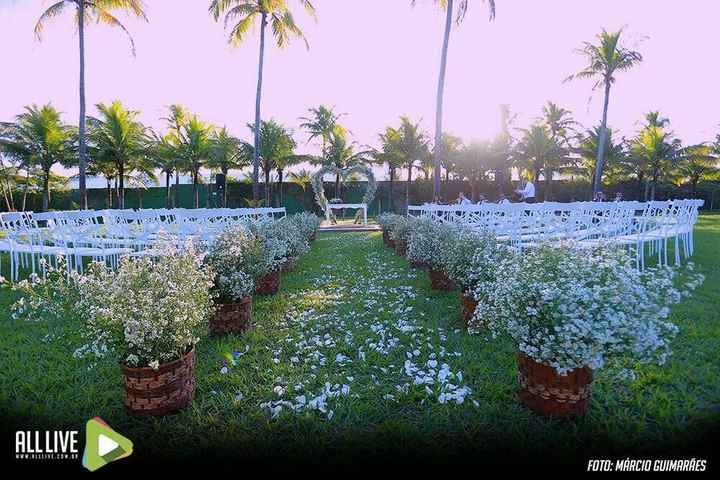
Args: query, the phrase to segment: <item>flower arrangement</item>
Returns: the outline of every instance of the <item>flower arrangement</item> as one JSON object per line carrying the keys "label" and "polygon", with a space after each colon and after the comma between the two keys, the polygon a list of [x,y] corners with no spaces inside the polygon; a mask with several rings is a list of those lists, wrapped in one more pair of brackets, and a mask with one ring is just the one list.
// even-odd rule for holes
{"label": "flower arrangement", "polygon": [[205,332],[208,319],[212,311],[212,301],[210,290],[213,286],[212,275],[203,264],[203,257],[190,246],[182,251],[166,245],[163,255],[156,259],[145,258],[135,259],[128,257],[122,258],[118,269],[113,272],[102,263],[94,263],[79,284],[80,300],[73,309],[84,321],[92,341],[99,345],[104,345],[119,358],[121,362],[131,367],[150,367],[157,369],[160,365],[180,358],[194,346]]}
{"label": "flower arrangement", "polygon": [[440,254],[440,266],[454,283],[464,292],[469,292],[479,283],[486,283],[494,281],[497,268],[503,258],[513,254],[511,250],[497,241],[495,235],[487,230],[471,230],[467,228],[458,228],[448,240]]}
{"label": "flower arrangement", "polygon": [[318,227],[320,226],[321,220],[317,215],[306,212],[302,212],[288,217],[300,234],[306,241],[310,241],[316,235]]}
{"label": "flower arrangement", "polygon": [[599,369],[612,357],[633,356],[637,361],[664,363],[671,351],[670,343],[679,330],[668,318],[670,307],[703,281],[703,276],[690,273],[681,290],[674,286],[677,273],[669,268],[649,269],[639,273],[629,255],[622,250],[606,246],[592,250],[566,245],[546,245],[524,251],[522,255],[503,259],[496,269],[493,281],[480,282],[475,288],[475,296],[482,299],[472,320],[485,322],[493,334],[506,333],[513,339],[521,353],[539,363],[554,368],[561,376],[579,368]]}
{"label": "flower arrangement", "polygon": [[389,236],[391,240],[398,243],[405,244],[411,229],[417,220],[415,217],[406,217],[398,215],[395,222],[390,225]]}
{"label": "flower arrangement", "polygon": [[272,220],[264,222],[248,224],[248,229],[255,239],[248,259],[246,271],[255,278],[275,272],[279,271],[282,265],[286,262],[290,252],[290,246],[287,237],[286,226],[277,221]]}
{"label": "flower arrangement", "polygon": [[388,231],[392,229],[393,227],[399,220],[405,218],[402,216],[394,213],[390,213],[386,212],[378,215],[377,219],[377,223],[379,224],[383,231]]}
{"label": "flower arrangement", "polygon": [[237,303],[252,295],[254,288],[254,278],[245,271],[253,257],[255,240],[244,226],[238,225],[230,227],[220,234],[209,247],[205,261],[213,270],[215,277],[213,293],[219,304],[230,304]]}
{"label": "flower arrangement", "polygon": [[422,217],[409,222],[410,226],[409,233],[407,236],[407,258],[411,263],[426,266],[433,270],[442,270],[443,252],[458,233],[458,228],[454,225],[441,223],[429,217]]}

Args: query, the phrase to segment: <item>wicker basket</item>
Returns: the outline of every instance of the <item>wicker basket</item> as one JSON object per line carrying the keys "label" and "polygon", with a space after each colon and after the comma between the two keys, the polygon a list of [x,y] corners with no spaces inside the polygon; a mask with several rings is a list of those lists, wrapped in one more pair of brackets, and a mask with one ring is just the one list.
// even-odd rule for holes
{"label": "wicker basket", "polygon": [[281,272],[290,272],[294,271],[295,267],[296,267],[297,259],[295,258],[288,258],[282,266],[281,270],[283,271]]}
{"label": "wicker basket", "polygon": [[217,304],[214,316],[210,319],[210,330],[213,335],[223,335],[229,333],[243,333],[252,327],[252,299],[249,295],[238,303],[230,304]]}
{"label": "wicker basket", "polygon": [[262,295],[273,295],[277,293],[279,289],[280,283],[280,271],[276,270],[260,277],[256,278],[256,282],[255,293]]}
{"label": "wicker basket", "polygon": [[398,256],[405,257],[407,249],[406,243],[403,241],[395,241],[393,242],[396,253]]}
{"label": "wicker basket", "polygon": [[520,391],[519,395],[522,402],[532,410],[539,414],[549,416],[582,416],[586,414],[591,396],[592,370],[588,367],[578,368],[569,372],[564,376],[559,375],[554,368],[537,362],[520,352],[518,359]]}
{"label": "wicker basket", "polygon": [[478,303],[473,297],[466,292],[460,292],[461,314],[461,318],[465,326],[468,327],[473,316]]}
{"label": "wicker basket", "polygon": [[432,289],[442,291],[453,291],[456,287],[454,283],[448,277],[443,271],[439,270],[429,269],[428,271],[428,275],[430,279]]}
{"label": "wicker basket", "polygon": [[195,368],[195,347],[178,360],[161,365],[157,371],[149,367],[134,368],[121,364],[124,386],[126,395],[124,403],[127,413],[134,416],[161,416],[175,413],[187,407],[194,400],[196,383]]}

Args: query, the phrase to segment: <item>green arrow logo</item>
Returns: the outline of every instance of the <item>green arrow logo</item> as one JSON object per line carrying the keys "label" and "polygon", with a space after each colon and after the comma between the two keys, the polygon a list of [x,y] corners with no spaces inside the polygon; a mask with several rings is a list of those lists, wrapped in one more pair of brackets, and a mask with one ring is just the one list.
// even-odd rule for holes
{"label": "green arrow logo", "polygon": [[86,423],[86,440],[82,463],[84,467],[91,471],[95,471],[105,465],[119,459],[129,456],[133,451],[133,443],[127,438],[114,431],[106,422],[99,417],[95,417]]}

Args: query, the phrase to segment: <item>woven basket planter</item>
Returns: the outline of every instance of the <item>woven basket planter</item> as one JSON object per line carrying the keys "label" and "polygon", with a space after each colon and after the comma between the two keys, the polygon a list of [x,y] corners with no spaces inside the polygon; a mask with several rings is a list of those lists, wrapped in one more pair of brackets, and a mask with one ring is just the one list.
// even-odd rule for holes
{"label": "woven basket planter", "polygon": [[243,333],[252,327],[252,299],[249,295],[238,303],[228,304],[217,304],[214,316],[210,319],[210,330],[213,335],[223,335],[229,333]]}
{"label": "woven basket planter", "polygon": [[297,259],[295,258],[288,258],[282,266],[281,270],[283,271],[281,272],[290,272],[294,271],[295,267],[296,267]]}
{"label": "woven basket planter", "polygon": [[460,292],[461,318],[465,326],[468,327],[473,316],[478,303],[471,295],[466,292]]}
{"label": "woven basket planter", "polygon": [[572,416],[585,416],[591,397],[592,371],[589,367],[578,368],[569,372],[564,376],[559,375],[554,368],[537,362],[524,354],[520,353],[518,359],[520,392],[519,393],[520,400],[529,408],[540,415],[565,417]]}
{"label": "woven basket planter", "polygon": [[432,289],[440,291],[453,291],[456,287],[454,283],[448,277],[443,271],[439,270],[429,269],[428,271],[428,275],[430,279]]}
{"label": "woven basket planter", "polygon": [[157,371],[149,367],[133,368],[121,364],[124,386],[126,395],[124,403],[127,413],[134,416],[161,416],[176,413],[185,408],[193,401],[195,394],[196,381],[195,368],[195,347],[178,360],[160,365]]}
{"label": "woven basket planter", "polygon": [[256,282],[255,293],[262,295],[273,295],[277,293],[279,289],[280,283],[280,271],[276,270],[260,277],[256,278]]}
{"label": "woven basket planter", "polygon": [[424,270],[429,269],[429,267],[426,263],[412,260],[408,262],[412,268],[417,269]]}
{"label": "woven basket planter", "polygon": [[407,249],[407,246],[405,242],[397,241],[394,242],[394,245],[395,251],[398,256],[405,257]]}

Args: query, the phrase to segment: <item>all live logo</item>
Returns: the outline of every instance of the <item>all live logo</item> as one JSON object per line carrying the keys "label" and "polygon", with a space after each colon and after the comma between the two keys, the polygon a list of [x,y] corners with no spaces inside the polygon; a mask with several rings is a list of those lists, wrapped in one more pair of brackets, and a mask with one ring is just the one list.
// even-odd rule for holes
{"label": "all live logo", "polygon": [[79,452],[78,443],[78,431],[17,431],[15,434],[15,458],[21,460],[51,460],[78,459]]}

